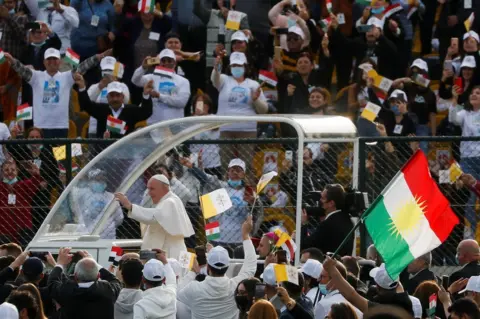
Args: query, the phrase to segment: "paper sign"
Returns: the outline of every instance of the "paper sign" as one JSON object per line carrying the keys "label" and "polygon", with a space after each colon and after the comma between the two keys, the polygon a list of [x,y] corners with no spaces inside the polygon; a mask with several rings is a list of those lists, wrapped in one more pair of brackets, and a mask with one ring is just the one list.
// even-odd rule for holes
{"label": "paper sign", "polygon": [[370,121],[370,122],[374,122],[379,113],[381,109],[381,107],[377,105],[370,102],[368,102],[365,108],[361,114],[361,118],[362,117]]}
{"label": "paper sign", "polygon": [[230,10],[228,14],[227,21],[225,25],[226,28],[232,30],[239,30],[240,26],[240,23],[242,16],[240,12],[232,10]]}
{"label": "paper sign", "polygon": [[16,195],[14,194],[9,194],[8,197],[8,204],[11,205],[15,205],[16,203]]}
{"label": "paper sign", "polygon": [[342,25],[346,23],[345,19],[345,15],[343,13],[339,13],[338,15],[337,13],[337,20],[339,25]]}
{"label": "paper sign", "polygon": [[[53,148],[53,152],[56,160],[58,161],[65,160],[66,158],[66,145],[62,145],[64,146],[55,147]],[[79,156],[83,154],[81,144],[75,143],[71,145],[71,147],[72,157]]]}

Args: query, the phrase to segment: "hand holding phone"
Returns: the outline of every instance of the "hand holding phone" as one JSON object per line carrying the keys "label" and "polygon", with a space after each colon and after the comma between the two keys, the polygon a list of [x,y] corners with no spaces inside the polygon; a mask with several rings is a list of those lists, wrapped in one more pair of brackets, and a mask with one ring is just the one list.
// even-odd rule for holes
{"label": "hand holding phone", "polygon": [[158,57],[152,57],[154,58],[149,58],[147,61],[147,65],[151,66],[155,65],[159,65],[160,63],[160,58]]}
{"label": "hand holding phone", "polygon": [[149,261],[149,260],[157,258],[156,257],[156,252],[151,250],[141,250],[139,254],[141,260]]}
{"label": "hand holding phone", "polygon": [[260,299],[265,299],[265,288],[267,286],[263,283],[257,283],[255,287],[255,294],[254,296],[256,301],[258,301]]}

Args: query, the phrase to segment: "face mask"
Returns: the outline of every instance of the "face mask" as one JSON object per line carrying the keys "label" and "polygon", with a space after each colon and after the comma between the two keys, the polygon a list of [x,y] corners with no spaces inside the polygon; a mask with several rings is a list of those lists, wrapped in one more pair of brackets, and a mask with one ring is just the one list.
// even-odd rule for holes
{"label": "face mask", "polygon": [[401,115],[399,108],[397,105],[393,105],[392,104],[391,109],[396,116]]}
{"label": "face mask", "polygon": [[10,180],[6,178],[3,178],[3,182],[9,185],[13,185],[14,184],[18,181],[17,177],[14,178]]}
{"label": "face mask", "polygon": [[40,47],[44,45],[45,43],[45,41],[39,43],[35,43],[33,42],[30,44],[36,47]]}
{"label": "face mask", "polygon": [[320,284],[318,285],[320,293],[323,295],[327,295],[329,292],[327,289],[325,284]]}
{"label": "face mask", "polygon": [[91,182],[90,185],[91,190],[96,193],[103,193],[105,191],[107,184],[103,182]]}
{"label": "face mask", "polygon": [[232,76],[237,79],[242,77],[244,75],[245,71],[244,67],[232,67],[231,70]]}
{"label": "face mask", "polygon": [[371,11],[372,14],[380,14],[384,12],[385,8],[386,7],[381,7],[377,8],[372,8]]}
{"label": "face mask", "polygon": [[108,76],[106,75],[112,76],[113,72],[114,71],[105,70],[107,71],[102,71],[102,77]]}
{"label": "face mask", "polygon": [[29,144],[28,147],[31,150],[41,150],[43,149],[43,145]]}
{"label": "face mask", "polygon": [[249,301],[247,296],[235,296],[235,300],[238,308],[240,311],[245,312],[249,309]]}
{"label": "face mask", "polygon": [[241,186],[242,186],[242,181],[240,180],[230,180],[229,178],[228,183],[228,185],[233,188],[237,188]]}
{"label": "face mask", "polygon": [[10,11],[9,9],[9,14],[12,15],[16,14],[15,13],[15,9],[11,9]]}

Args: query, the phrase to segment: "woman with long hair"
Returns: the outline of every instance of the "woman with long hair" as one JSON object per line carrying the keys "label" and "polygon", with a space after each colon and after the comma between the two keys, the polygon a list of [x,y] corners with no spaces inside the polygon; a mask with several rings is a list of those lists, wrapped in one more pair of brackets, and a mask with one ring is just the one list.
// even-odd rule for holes
{"label": "woman with long hair", "polygon": [[37,315],[35,319],[47,319],[47,316],[45,315],[44,308],[41,296],[39,291],[37,287],[31,283],[26,283],[18,287],[16,291],[27,291],[31,293],[34,298],[36,303],[38,306],[38,310]]}
{"label": "woman with long hair", "polygon": [[268,301],[266,300],[259,300],[252,306],[248,314],[248,319],[276,319],[278,318],[277,313],[274,306]]}
{"label": "woman with long hair", "polygon": [[[441,289],[439,285],[435,281],[425,281],[420,284],[414,292],[413,296],[419,299],[422,306],[423,312],[422,317],[425,318],[427,317],[427,311],[429,308],[429,301],[430,297],[434,294],[438,295],[438,294]],[[441,319],[446,319],[447,317],[442,303],[439,297],[438,299],[435,316]]]}
{"label": "woman with long hair", "polygon": [[235,300],[238,308],[240,312],[239,319],[246,319],[249,311],[254,301],[256,286],[260,281],[256,278],[251,278],[243,280],[239,283],[236,289],[235,294]]}
{"label": "woman with long hair", "polygon": [[326,318],[331,319],[358,319],[358,317],[352,306],[346,303],[337,303],[332,305],[330,311],[327,316]]}

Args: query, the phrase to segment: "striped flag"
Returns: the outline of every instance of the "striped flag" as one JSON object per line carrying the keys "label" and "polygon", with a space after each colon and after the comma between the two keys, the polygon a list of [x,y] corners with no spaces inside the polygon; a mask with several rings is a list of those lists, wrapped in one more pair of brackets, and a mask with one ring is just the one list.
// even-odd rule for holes
{"label": "striped flag", "polygon": [[123,254],[123,249],[120,247],[116,246],[112,246],[108,261],[112,263],[113,263],[114,266],[118,266],[120,260]]}
{"label": "striped flag", "polygon": [[112,75],[119,79],[123,78],[124,70],[124,65],[122,63],[118,62],[116,62],[114,68],[113,73]]}
{"label": "striped flag", "polygon": [[384,14],[383,19],[385,19],[393,15],[394,14],[403,10],[403,8],[400,3],[396,3],[398,4],[395,4],[388,6],[385,10]]}
{"label": "striped flag", "polygon": [[166,77],[168,78],[172,78],[174,73],[174,70],[167,68],[159,66],[157,66],[154,71],[154,74],[160,76]]}
{"label": "striped flag", "polygon": [[138,6],[138,10],[139,12],[148,13],[153,13],[155,9],[155,0],[140,0]]}
{"label": "striped flag", "polygon": [[331,19],[332,18],[328,17],[324,19],[323,18],[320,22],[319,20],[320,24],[320,25],[323,31],[326,32],[328,31],[328,28],[331,23]]}
{"label": "striped flag", "polygon": [[464,25],[466,29],[467,32],[470,31],[471,27],[473,24],[475,17],[475,15],[473,11],[470,16],[469,16],[466,21],[465,19]]}
{"label": "striped flag", "polygon": [[370,102],[368,102],[365,108],[361,114],[361,117],[366,119],[370,121],[370,122],[374,122],[378,115],[381,109],[381,107],[377,105]]}
{"label": "striped flag", "polygon": [[384,103],[387,96],[386,92],[385,92],[382,90],[374,90],[375,93],[377,97],[381,103],[382,104]]}
{"label": "striped flag", "polygon": [[327,0],[326,3],[326,7],[329,13],[332,13],[332,2],[331,0]]}
{"label": "striped flag", "polygon": [[278,80],[277,75],[276,77],[275,73],[264,70],[260,70],[259,75],[259,80],[262,82],[264,82],[270,86],[274,88],[277,86]]}
{"label": "striped flag", "polygon": [[17,107],[16,118],[17,121],[26,120],[32,120],[33,116],[33,107],[29,106],[28,103],[26,103]]}
{"label": "striped flag", "polygon": [[4,52],[1,48],[0,50],[0,64],[3,64],[4,63],[6,59],[4,53]]}
{"label": "striped flag", "polygon": [[292,239],[288,234],[288,233],[284,232],[280,229],[276,229],[275,231],[275,235],[279,238],[276,244],[275,245],[276,247],[280,247],[284,250],[286,251],[286,256],[288,261],[293,260],[295,251],[297,250],[297,247],[295,243]]}
{"label": "striped flag", "polygon": [[205,229],[207,240],[215,240],[219,238],[220,237],[220,233],[219,222],[217,221],[215,222],[209,223],[205,225]]}
{"label": "striped flag", "polygon": [[68,63],[74,66],[78,66],[80,61],[80,56],[76,53],[70,48],[69,48],[66,50],[65,61]]}
{"label": "striped flag", "polygon": [[294,266],[287,265],[283,264],[273,264],[276,280],[278,283],[287,281],[292,283],[296,285],[298,285],[298,269]]}
{"label": "striped flag", "polygon": [[113,116],[109,115],[107,118],[107,130],[114,133],[121,134],[125,134],[126,132],[126,122],[123,121],[119,119],[114,118]]}

